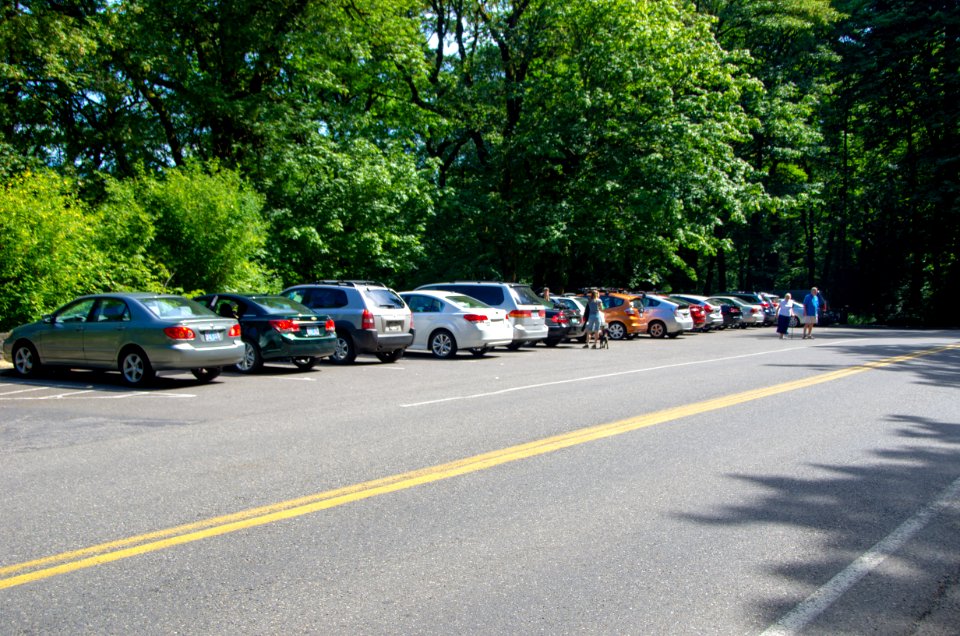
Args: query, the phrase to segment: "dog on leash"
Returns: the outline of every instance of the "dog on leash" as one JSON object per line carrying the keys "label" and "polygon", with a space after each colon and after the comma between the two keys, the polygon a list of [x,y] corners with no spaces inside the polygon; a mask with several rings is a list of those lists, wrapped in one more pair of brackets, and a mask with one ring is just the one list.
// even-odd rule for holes
{"label": "dog on leash", "polygon": [[609,349],[609,332],[607,327],[603,327],[600,331],[599,336],[599,349]]}

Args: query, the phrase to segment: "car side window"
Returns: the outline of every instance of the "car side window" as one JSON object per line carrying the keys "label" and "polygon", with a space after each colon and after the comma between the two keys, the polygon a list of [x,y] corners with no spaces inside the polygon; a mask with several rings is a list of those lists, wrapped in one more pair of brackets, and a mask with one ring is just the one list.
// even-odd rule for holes
{"label": "car side window", "polygon": [[101,299],[95,316],[94,321],[99,322],[122,322],[130,320],[130,312],[125,302],[119,299],[109,298]]}
{"label": "car side window", "polygon": [[96,301],[93,299],[84,299],[67,306],[57,314],[56,321],[60,323],[73,323],[86,322]]}
{"label": "car side window", "polygon": [[606,304],[606,308],[617,307],[621,307],[624,303],[624,299],[617,297],[609,297],[609,302]]}
{"label": "car side window", "polygon": [[423,313],[428,311],[428,297],[417,295],[411,295],[406,297],[406,302],[413,313]]}
{"label": "car side window", "polygon": [[348,303],[346,292],[340,289],[312,289],[305,304],[309,307],[316,309],[334,309],[346,306]]}

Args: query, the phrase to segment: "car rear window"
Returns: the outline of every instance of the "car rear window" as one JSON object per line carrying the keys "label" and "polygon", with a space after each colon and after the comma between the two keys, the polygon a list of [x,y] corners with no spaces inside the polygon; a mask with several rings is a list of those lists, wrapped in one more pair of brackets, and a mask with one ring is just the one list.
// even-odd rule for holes
{"label": "car rear window", "polygon": [[475,298],[465,295],[447,296],[447,301],[462,309],[485,308],[489,308],[489,305]]}
{"label": "car rear window", "polygon": [[513,296],[518,303],[522,305],[541,305],[542,301],[529,286],[511,286],[510,289]]}
{"label": "car rear window", "polygon": [[259,305],[269,314],[286,314],[291,312],[311,314],[310,310],[300,303],[288,298],[282,297],[258,297],[253,300]]}
{"label": "car rear window", "polygon": [[504,301],[504,296],[502,287],[495,285],[474,285],[453,284],[440,286],[435,288],[459,293],[479,300],[493,307],[499,307],[503,305]]}
{"label": "car rear window", "polygon": [[394,291],[387,289],[367,289],[366,293],[371,299],[375,306],[382,308],[400,309],[406,307],[403,301]]}
{"label": "car rear window", "polygon": [[217,317],[214,312],[191,300],[179,297],[156,297],[143,299],[142,304],[154,315],[159,318],[202,318]]}

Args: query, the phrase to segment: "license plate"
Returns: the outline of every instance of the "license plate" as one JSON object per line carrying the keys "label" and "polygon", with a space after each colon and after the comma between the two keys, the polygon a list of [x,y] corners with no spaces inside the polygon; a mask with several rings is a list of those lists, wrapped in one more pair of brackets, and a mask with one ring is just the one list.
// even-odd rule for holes
{"label": "license plate", "polygon": [[216,331],[208,331],[206,332],[202,332],[203,340],[207,342],[218,342],[222,340],[223,336],[222,332]]}
{"label": "license plate", "polygon": [[402,322],[387,322],[385,326],[385,332],[400,332],[402,329]]}
{"label": "license plate", "polygon": [[306,327],[306,332],[308,336],[318,336],[319,334],[319,329],[316,327]]}

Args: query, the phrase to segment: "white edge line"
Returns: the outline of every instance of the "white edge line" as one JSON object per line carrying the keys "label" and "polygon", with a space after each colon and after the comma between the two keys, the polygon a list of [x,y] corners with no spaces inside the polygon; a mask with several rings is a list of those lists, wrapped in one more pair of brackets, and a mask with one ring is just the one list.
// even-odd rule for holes
{"label": "white edge line", "polygon": [[614,377],[655,371],[714,362],[722,362],[795,350],[803,350],[818,346],[834,345],[854,340],[852,339],[825,342],[817,345],[803,345],[773,350],[706,360],[700,360],[688,362],[615,372],[604,374],[567,379],[543,383],[513,387],[481,393],[441,398],[413,403],[400,404],[401,409],[435,404],[459,400],[475,399],[503,394],[571,383],[609,378]]}
{"label": "white edge line", "polygon": [[931,502],[821,587],[759,635],[762,636],[790,636],[796,634],[825,611],[850,588],[911,539],[927,525],[943,510],[957,501],[960,496],[960,477]]}

